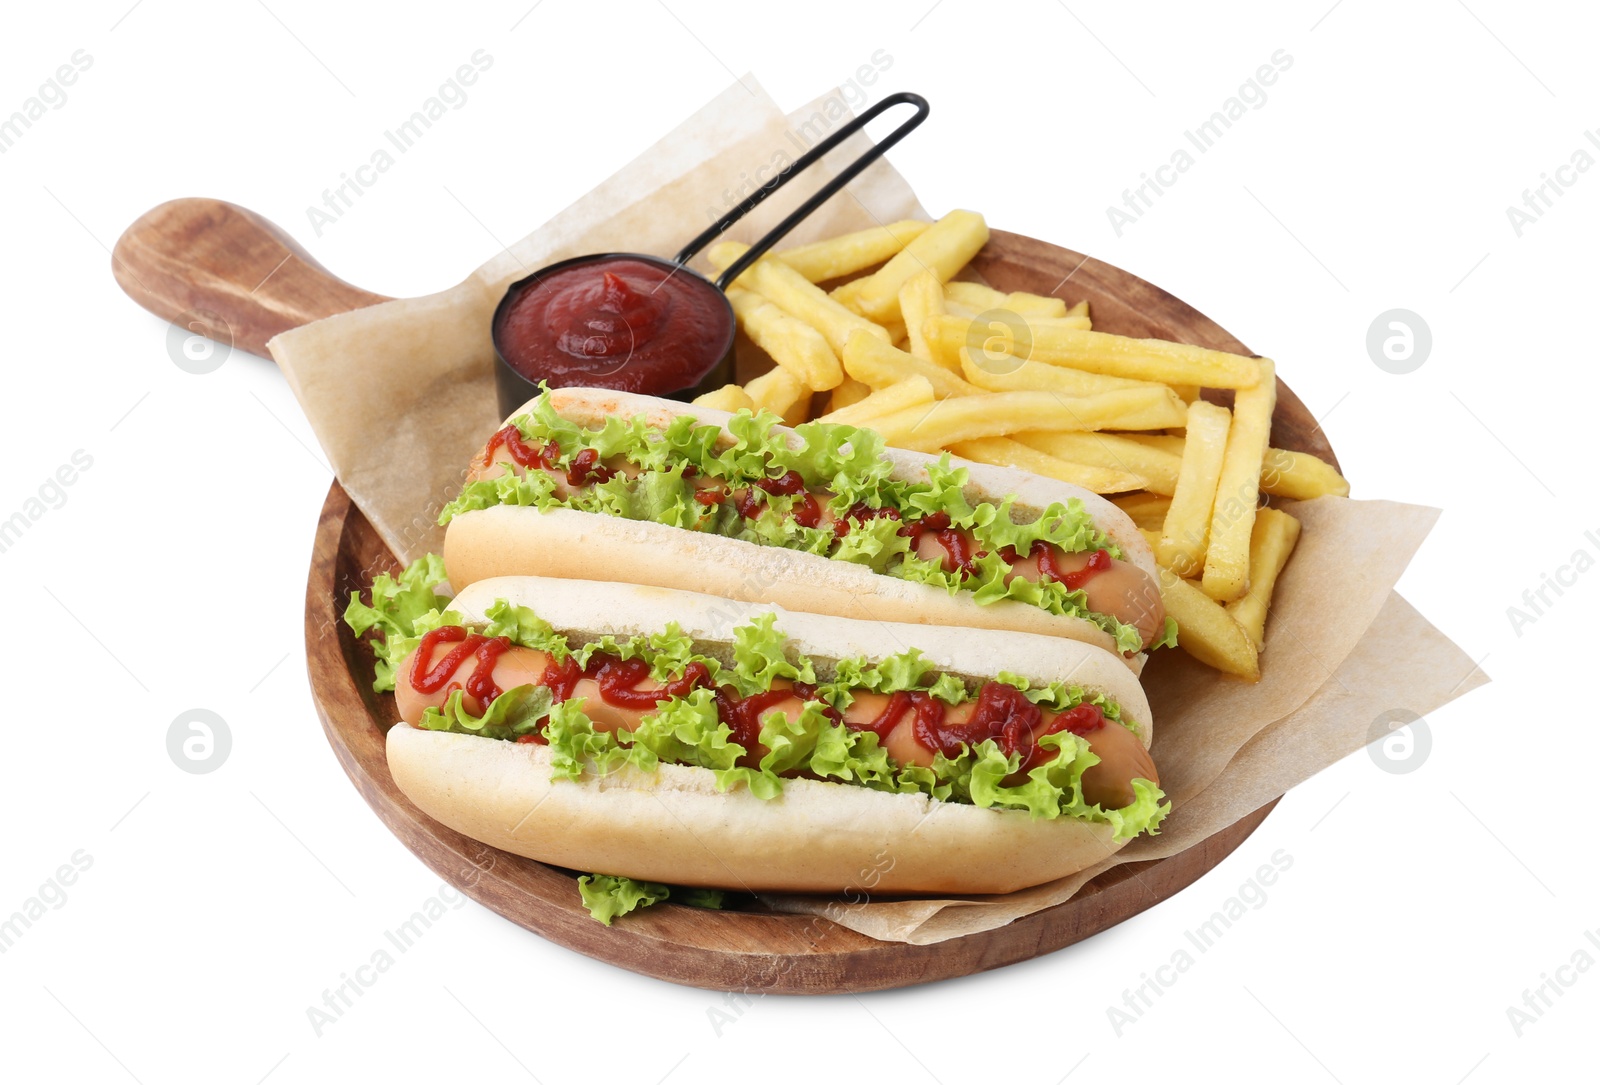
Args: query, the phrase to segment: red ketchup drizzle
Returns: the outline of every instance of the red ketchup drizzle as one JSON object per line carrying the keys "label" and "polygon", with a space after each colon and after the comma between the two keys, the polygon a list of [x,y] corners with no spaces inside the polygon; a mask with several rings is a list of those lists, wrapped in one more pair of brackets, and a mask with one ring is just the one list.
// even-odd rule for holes
{"label": "red ketchup drizzle", "polygon": [[908,712],[913,713],[913,735],[922,746],[953,758],[959,754],[963,745],[970,747],[990,738],[997,739],[1004,754],[1023,753],[1018,772],[1023,773],[1048,757],[1049,752],[1037,743],[1046,734],[1065,731],[1082,736],[1104,727],[1106,720],[1097,706],[1085,704],[1058,714],[1042,728],[1043,711],[1012,685],[990,681],[981,688],[973,711],[966,724],[946,725],[947,706],[924,690],[909,690],[893,693],[876,719],[849,723],[853,730],[874,732],[882,742],[904,719]]}
{"label": "red ketchup drizzle", "polygon": [[674,697],[681,697],[709,679],[708,669],[698,661],[690,663],[681,677],[655,689],[634,689],[636,685],[649,676],[651,666],[641,659],[624,660],[606,656],[595,673],[602,699],[615,706],[641,710],[653,709],[658,703]]}
{"label": "red ketchup drizzle", "polygon": [[1103,549],[1097,550],[1082,569],[1068,573],[1062,573],[1057,563],[1055,549],[1041,540],[1035,543],[1035,551],[1041,553],[1039,558],[1041,573],[1060,582],[1070,590],[1079,590],[1096,575],[1112,568],[1113,559],[1108,550]]}
{"label": "red ketchup drizzle", "polygon": [[887,736],[898,725],[905,714],[912,706],[911,694],[907,691],[900,691],[891,695],[882,712],[873,720],[850,724],[852,729],[870,731],[877,735],[881,741],[886,740]]}
{"label": "red ketchup drizzle", "polygon": [[741,517],[748,519],[758,516],[764,503],[757,498],[753,486],[739,490],[734,499],[736,509]]}
{"label": "red ketchup drizzle", "polygon": [[540,679],[540,684],[550,688],[553,703],[559,703],[569,699],[573,696],[577,682],[584,676],[583,670],[573,658],[569,657],[558,663],[553,660],[547,665]]}
{"label": "red ketchup drizzle", "polygon": [[797,471],[790,469],[776,479],[766,478],[756,481],[751,487],[741,490],[735,498],[736,509],[743,518],[750,519],[759,516],[765,503],[756,497],[757,488],[773,496],[805,496],[794,504],[791,512],[799,526],[815,528],[821,522],[821,508],[815,497],[807,491],[803,478]]}
{"label": "red ketchup drizzle", "polygon": [[821,508],[814,495],[807,493],[803,499],[794,505],[791,512],[797,524],[807,528],[816,528],[821,520]]}
{"label": "red ketchup drizzle", "polygon": [[802,477],[797,471],[790,469],[776,479],[763,479],[755,484],[760,488],[771,495],[785,495],[792,496],[805,492],[806,488]]}
{"label": "red ketchup drizzle", "polygon": [[740,699],[724,689],[719,689],[715,695],[719,718],[729,726],[732,740],[747,751],[738,761],[739,766],[754,767],[760,763],[759,741],[762,716],[776,705],[796,695],[795,690],[779,688]]}
{"label": "red ketchup drizzle", "polygon": [[515,425],[507,425],[491,437],[486,447],[485,454],[486,461],[492,462],[496,448],[503,445],[516,463],[525,469],[537,466],[541,468],[549,467],[559,455],[559,447],[553,440],[536,449],[529,448],[524,442],[520,432]]}
{"label": "red ketchup drizzle", "polygon": [[966,576],[976,576],[975,558],[982,555],[982,551],[974,552],[966,534],[960,530],[952,527],[949,514],[937,511],[907,525],[902,531],[918,542],[923,535],[931,533],[946,552],[945,571],[959,571]]}
{"label": "red ketchup drizzle", "polygon": [[575,455],[566,475],[569,485],[576,488],[592,483],[600,484],[610,480],[616,472],[599,464],[599,453],[593,448],[584,448]]}
{"label": "red ketchup drizzle", "polygon": [[1033,743],[1019,765],[1018,774],[1024,774],[1034,767],[1055,753],[1038,744],[1038,740],[1045,735],[1064,731],[1081,736],[1093,733],[1106,725],[1105,717],[1097,706],[1090,704],[1082,704],[1057,715],[1049,724],[1034,734]]}
{"label": "red ketchup drizzle", "polygon": [[885,517],[896,520],[900,519],[899,511],[891,507],[874,508],[863,502],[858,502],[847,511],[844,516],[834,522],[835,533],[842,538],[851,530],[852,521],[864,523],[868,520]]}
{"label": "red ketchup drizzle", "polygon": [[835,723],[843,722],[843,714],[825,702],[817,698],[817,685],[795,681],[793,685],[793,694],[803,702],[816,702],[826,718]]}
{"label": "red ketchup drizzle", "polygon": [[1031,741],[1032,730],[1042,716],[1042,711],[1014,687],[1002,682],[986,682],[981,689],[972,715],[965,724],[948,728],[943,722],[943,707],[939,705],[939,715],[925,718],[920,712],[915,724],[915,736],[926,748],[941,752],[948,757],[958,756],[962,744],[972,746],[988,738],[998,738],[1002,749],[1007,755],[1027,748]]}
{"label": "red ketchup drizzle", "polygon": [[[508,637],[488,638],[459,626],[444,626],[432,630],[425,635],[414,656],[410,676],[411,685],[418,693],[431,694],[440,691],[468,656],[476,654],[477,664],[463,686],[465,692],[485,708],[503,692],[493,682],[492,673],[499,656],[512,646]],[[427,665],[439,643],[455,643],[456,647],[429,670]]]}

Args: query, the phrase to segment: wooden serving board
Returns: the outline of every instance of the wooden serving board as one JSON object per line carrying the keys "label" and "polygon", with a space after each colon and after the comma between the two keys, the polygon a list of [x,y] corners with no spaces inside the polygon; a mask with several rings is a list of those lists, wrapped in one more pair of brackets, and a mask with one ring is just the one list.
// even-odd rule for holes
{"label": "wooden serving board", "polygon": [[[993,930],[925,946],[877,941],[820,918],[765,912],[753,903],[720,913],[664,903],[601,927],[582,908],[572,872],[487,848],[430,820],[399,792],[386,769],[385,734],[397,717],[392,695],[371,692],[372,655],[340,619],[350,596],[399,563],[336,481],[322,508],[307,585],[305,631],[311,688],[327,739],[352,782],[391,831],[441,877],[516,924],[591,957],[674,982],[715,989],[785,993],[843,993],[900,987],[973,973],[1037,957],[1105,930],[1183,889],[1226,857],[1265,819],[1275,801],[1178,856],[1116,867],[1087,885],[1075,898]],[[118,282],[140,305],[170,320],[202,308],[222,318],[235,346],[263,355],[269,337],[314,319],[387,300],[335,279],[271,222],[221,201],[190,199],[163,204],[134,223],[118,242],[113,258]],[[1109,265],[1031,238],[995,231],[972,265],[995,288],[1057,294],[1071,302],[1088,297],[1098,329],[1249,353],[1238,340],[1172,295]],[[1337,461],[1313,417],[1280,379],[1272,444]]]}

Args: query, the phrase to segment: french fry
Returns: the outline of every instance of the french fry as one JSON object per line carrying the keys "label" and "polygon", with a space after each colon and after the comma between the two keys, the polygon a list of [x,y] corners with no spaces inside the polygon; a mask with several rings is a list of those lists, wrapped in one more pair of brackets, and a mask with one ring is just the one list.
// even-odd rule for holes
{"label": "french fry", "polygon": [[874,420],[903,410],[920,407],[925,410],[935,401],[935,391],[925,377],[912,376],[866,396],[855,403],[831,411],[822,417],[821,421],[859,426],[871,426]]}
{"label": "french fry", "polygon": [[859,295],[867,281],[867,277],[862,277],[847,282],[833,289],[829,294],[831,298],[850,311],[863,316],[859,307]]}
{"label": "french fry", "polygon": [[1210,534],[1201,584],[1206,594],[1221,602],[1230,602],[1244,595],[1249,583],[1249,544],[1256,516],[1263,459],[1267,449],[1275,403],[1275,366],[1270,360],[1260,359],[1258,384],[1237,393],[1212,515]]}
{"label": "french fry", "polygon": [[1086,299],[1078,301],[1075,305],[1068,309],[1066,315],[1070,317],[1075,316],[1090,317],[1089,304]]}
{"label": "french fry", "polygon": [[1185,437],[1162,434],[1130,434],[1121,435],[1129,440],[1168,452],[1179,457],[1183,455],[1185,441]]}
{"label": "french fry", "polygon": [[[1165,386],[1152,382],[1136,381],[1024,360],[1008,353],[995,352],[987,348],[970,348],[964,345],[954,352],[962,374],[969,382],[990,391],[1038,390],[1076,396],[1131,389],[1156,390]],[[950,353],[941,336],[936,353],[941,357],[948,357]],[[1181,404],[1173,395],[1173,402]]]}
{"label": "french fry", "polygon": [[1052,296],[1040,295],[1024,291],[1014,291],[1006,296],[1002,307],[1023,315],[1029,319],[1061,320],[1069,319],[1065,300]]}
{"label": "french fry", "polygon": [[[1040,306],[1028,304],[1020,306],[1011,303],[1019,294],[1005,295],[991,290],[996,296],[995,304],[980,307],[972,306],[966,299],[972,295],[964,294],[960,297],[946,296],[947,311],[951,314],[972,317],[976,317],[985,312],[998,311],[1009,312],[1029,324],[1069,330],[1088,330],[1091,325],[1088,316],[1083,314],[1067,315],[1063,313],[1044,314],[1038,311]],[[1028,298],[1037,298],[1039,295],[1021,295]],[[961,284],[973,287],[978,284]],[[991,288],[983,287],[986,292]]]}
{"label": "french fry", "polygon": [[1167,613],[1178,625],[1178,645],[1203,664],[1254,682],[1260,677],[1258,652],[1248,633],[1222,607],[1191,582],[1182,579],[1165,567],[1158,566],[1161,596]]}
{"label": "french fry", "polygon": [[922,330],[924,323],[929,317],[943,315],[945,311],[945,296],[937,277],[930,271],[920,271],[905,282],[900,291],[901,309],[909,340],[908,352],[917,358],[949,368],[941,359],[935,357]]}
{"label": "french fry", "polygon": [[891,342],[888,331],[845,307],[779,259],[763,258],[740,276],[736,284],[760,294],[786,313],[820,332],[836,356],[842,356],[845,341],[853,330],[863,330],[886,343]]}
{"label": "french fry", "polygon": [[1335,468],[1318,458],[1305,453],[1269,448],[1264,457],[1260,481],[1262,490],[1270,495],[1300,500],[1307,500],[1324,495],[1349,496],[1349,484]]}
{"label": "french fry", "polygon": [[[745,243],[725,240],[714,243],[705,252],[706,259],[718,273],[725,270],[749,249],[749,245]],[[768,256],[776,255],[769,251]]]}
{"label": "french fry", "polygon": [[981,283],[962,281],[949,281],[944,284],[944,293],[947,300],[972,309],[977,312],[1001,307],[1007,295],[1003,292]]}
{"label": "french fry", "polygon": [[1128,378],[1220,388],[1249,388],[1260,379],[1260,369],[1251,358],[1163,340],[1130,338],[1098,332],[1041,325],[1034,331],[1030,359]]}
{"label": "french fry", "polygon": [[1136,493],[1116,496],[1110,499],[1128,515],[1141,530],[1153,533],[1155,538],[1152,542],[1152,550],[1158,540],[1171,502],[1170,498],[1149,493]]}
{"label": "french fry", "polygon": [[1200,574],[1207,555],[1211,523],[1230,432],[1230,413],[1224,408],[1202,401],[1188,406],[1188,432],[1172,502],[1163,526],[1162,541],[1156,552],[1156,560],[1182,577],[1192,577]]}
{"label": "french fry", "polygon": [[872,319],[882,321],[900,318],[899,291],[906,281],[921,270],[931,270],[942,283],[950,280],[986,243],[989,232],[983,217],[975,212],[956,210],[947,214],[909,243],[880,269],[868,278],[856,296],[861,312]]}
{"label": "french fry", "polygon": [[895,320],[886,322],[880,324],[888,334],[888,342],[900,349],[897,345],[907,339],[907,329],[903,322]]}
{"label": "french fry", "polygon": [[[1028,359],[1113,376],[1169,384],[1189,384],[1218,388],[1252,388],[1262,377],[1256,359],[1163,340],[1130,338],[1098,332],[1030,323],[1031,345],[1027,354]],[[925,334],[953,335],[963,343],[968,333],[959,317],[947,316],[933,319]]]}
{"label": "french fry", "polygon": [[990,309],[1005,309],[1030,319],[1041,318],[1065,318],[1068,314],[1067,307],[1063,299],[1020,291],[1007,294],[982,284],[967,282],[950,282],[945,285],[946,297],[979,312]]}
{"label": "french fry", "polygon": [[[811,282],[820,282],[852,275],[890,259],[930,227],[930,223],[914,220],[904,220],[885,225],[877,225],[867,229],[772,253]],[[726,268],[742,251],[719,265],[714,249],[707,257],[721,269]]]}
{"label": "french fry", "polygon": [[987,437],[958,442],[949,446],[949,450],[958,456],[981,463],[1019,469],[1071,483],[1100,494],[1122,493],[1139,490],[1145,486],[1145,480],[1137,475],[1101,466],[1072,462],[1051,455],[1007,437]]}
{"label": "french fry", "polygon": [[837,387],[844,379],[843,367],[823,335],[810,325],[792,317],[761,295],[736,286],[730,286],[726,294],[742,328],[753,342],[770,356],[776,364],[790,372],[813,390],[824,391]]}
{"label": "french fry", "polygon": [[1157,429],[1173,424],[1173,419],[1182,417],[1184,408],[1168,388],[1158,387],[1119,389],[1082,396],[1063,396],[1058,393],[1044,393],[1057,399],[1060,409],[1057,423],[1049,428],[1055,430],[1078,431]]}
{"label": "french fry", "polygon": [[1023,430],[1062,429],[1065,421],[1082,428],[1119,428],[1123,419],[1136,410],[1150,410],[1150,404],[1129,403],[1128,397],[1146,398],[1141,391],[1121,390],[1094,396],[1066,397],[1047,392],[1025,391],[985,393],[947,397],[931,405],[887,415],[874,423],[890,445],[923,451],[934,451],[957,442],[983,437],[1006,436]]}
{"label": "french fry", "polygon": [[776,367],[770,371],[748,382],[744,387],[752,402],[752,409],[757,411],[766,410],[780,416],[786,425],[796,425],[805,420],[809,407],[812,391],[800,379],[782,367]]}
{"label": "french fry", "polygon": [[871,388],[865,384],[847,376],[830,394],[828,402],[828,413],[833,413],[860,402],[871,394]]}
{"label": "french fry", "polygon": [[921,376],[928,380],[938,398],[974,394],[981,390],[940,366],[899,350],[867,334],[858,331],[852,334],[846,344],[843,359],[845,370],[853,378],[861,381],[878,391],[914,375]]}
{"label": "french fry", "polygon": [[1258,651],[1264,649],[1264,626],[1277,579],[1285,566],[1297,542],[1301,529],[1300,522],[1290,515],[1274,508],[1262,508],[1257,514],[1250,542],[1249,588],[1244,596],[1226,606],[1227,611],[1249,636]]}
{"label": "french fry", "polygon": [[962,372],[972,386],[989,392],[1044,392],[1067,400],[1092,399],[1098,403],[1123,403],[1123,413],[1101,415],[1090,421],[1076,415],[1066,415],[1051,429],[1074,431],[1109,429],[1126,430],[1157,429],[1181,423],[1186,408],[1166,386],[1147,382],[1129,382],[1127,386],[1105,386],[1100,376],[1024,362],[1013,372],[988,369],[973,362],[970,355],[963,354]]}
{"label": "french fry", "polygon": [[1181,460],[1177,455],[1130,440],[1126,436],[1100,433],[1056,432],[1035,431],[1016,434],[1015,440],[1056,458],[1080,464],[1095,466],[1139,477],[1144,480],[1143,489],[1170,497],[1175,489]]}
{"label": "french fry", "polygon": [[[1025,345],[1020,349],[1015,337],[1020,330],[1005,320],[994,320],[981,324],[970,318],[953,316],[955,305],[946,301],[946,315],[925,320],[922,330],[937,361],[954,361],[968,381],[990,390],[1049,390],[1071,395],[1086,395],[1118,388],[1159,387],[1158,382],[1136,380],[1027,360],[1028,350]],[[1029,321],[1027,333],[1031,340],[1033,324]]]}
{"label": "french fry", "polygon": [[695,398],[693,402],[697,405],[732,413],[742,409],[754,409],[753,400],[742,386],[735,384],[728,384]]}
{"label": "french fry", "polygon": [[1200,386],[1192,384],[1179,384],[1172,386],[1174,390],[1185,403],[1194,403],[1200,396]]}
{"label": "french fry", "polygon": [[1091,322],[1087,316],[1077,315],[1071,316],[1049,317],[1025,314],[1024,319],[1032,326],[1045,326],[1058,329],[1087,331],[1091,329]]}

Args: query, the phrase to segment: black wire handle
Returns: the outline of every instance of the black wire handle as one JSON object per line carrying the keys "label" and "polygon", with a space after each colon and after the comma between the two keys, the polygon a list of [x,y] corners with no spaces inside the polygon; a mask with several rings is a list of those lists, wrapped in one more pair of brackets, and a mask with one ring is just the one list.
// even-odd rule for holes
{"label": "black wire handle", "polygon": [[856,159],[769,232],[750,246],[748,250],[717,277],[714,285],[723,290],[796,226],[926,119],[930,106],[922,96],[908,92],[900,92],[885,98],[805,153],[689,243],[674,258],[674,262],[682,265],[795,176],[888,109],[900,104],[913,104],[917,113]]}

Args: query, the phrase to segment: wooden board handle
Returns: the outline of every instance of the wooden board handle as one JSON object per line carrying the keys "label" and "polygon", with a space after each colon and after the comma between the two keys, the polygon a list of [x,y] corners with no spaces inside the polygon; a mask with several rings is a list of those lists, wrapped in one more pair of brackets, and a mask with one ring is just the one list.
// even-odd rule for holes
{"label": "wooden board handle", "polygon": [[[230,335],[233,346],[267,357],[266,342],[273,336],[316,320],[391,299],[359,289],[330,274],[282,229],[244,208],[215,199],[186,198],[165,202],[142,215],[120,236],[113,251],[113,273],[122,289],[143,308],[167,320],[188,325],[218,340]],[[197,310],[206,311],[222,321],[194,318]]]}

